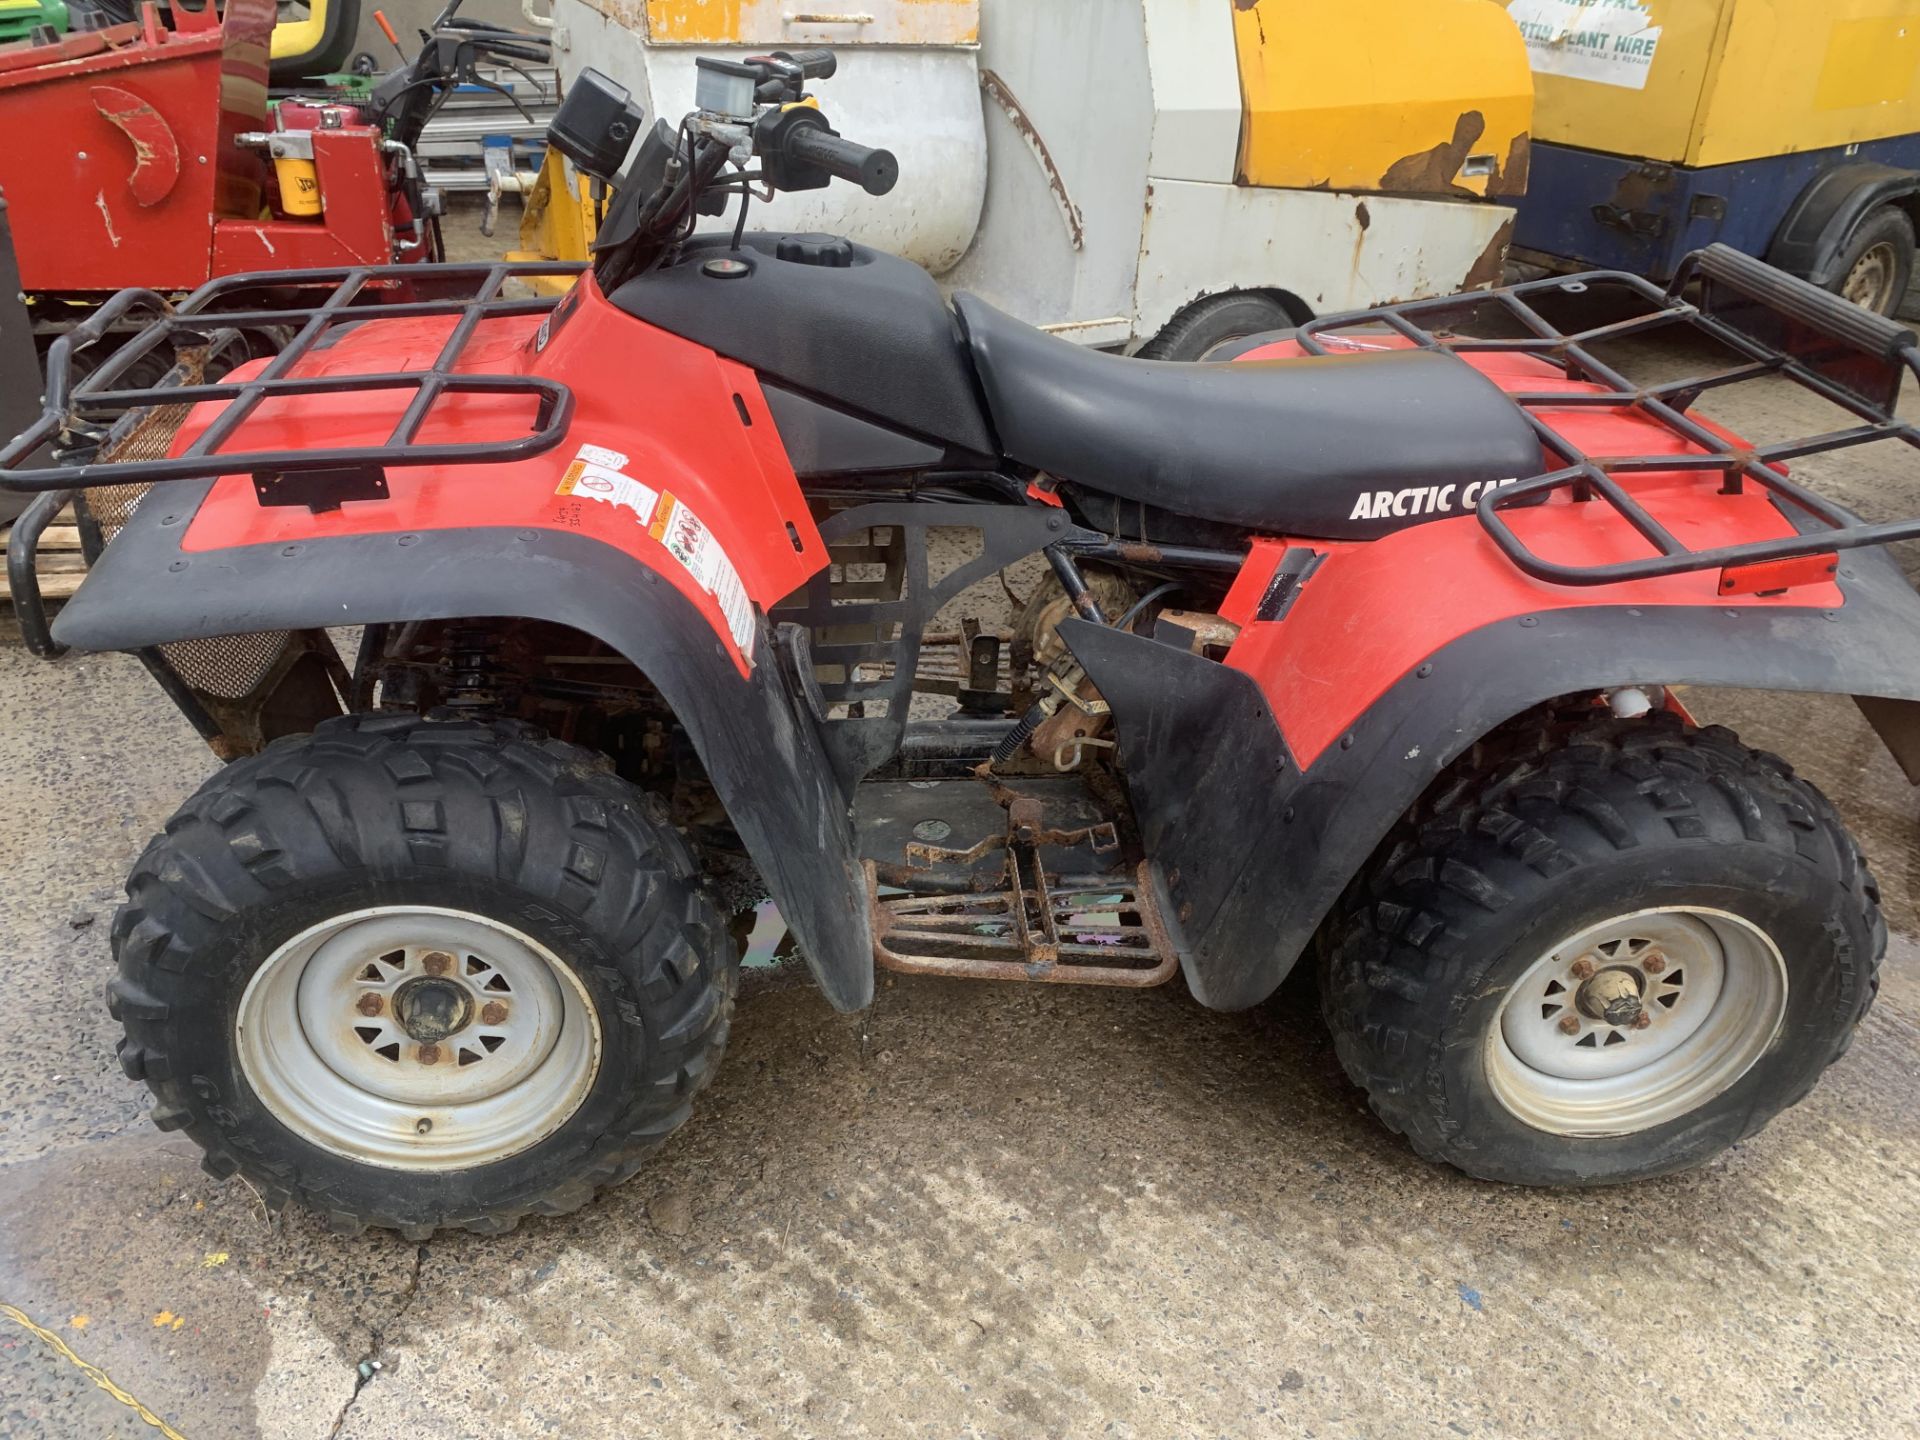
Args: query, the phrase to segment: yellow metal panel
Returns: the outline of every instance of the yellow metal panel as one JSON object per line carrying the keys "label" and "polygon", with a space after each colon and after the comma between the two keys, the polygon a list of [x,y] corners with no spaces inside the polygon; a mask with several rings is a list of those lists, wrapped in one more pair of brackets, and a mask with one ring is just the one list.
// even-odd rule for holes
{"label": "yellow metal panel", "polygon": [[1878,139],[1920,130],[1920,0],[1734,0],[1733,22],[1687,158],[1694,165],[1710,165]]}
{"label": "yellow metal panel", "polygon": [[[1686,160],[1701,105],[1723,44],[1723,33],[1739,0],[1583,0],[1511,0],[1509,7],[1524,32],[1535,69],[1535,137],[1543,141],[1671,162]],[[1650,62],[1641,69],[1612,59],[1611,47],[1622,39],[1636,39],[1621,22],[1638,15],[1659,34]]]}
{"label": "yellow metal panel", "polygon": [[1518,194],[1524,189],[1532,100],[1531,78],[1518,32],[1492,0],[1232,0],[1244,107],[1238,172],[1241,182],[1254,186],[1455,195]]}
{"label": "yellow metal panel", "polygon": [[[644,13],[648,40],[654,44],[677,44],[798,46],[874,44],[972,44],[978,42],[979,0],[645,0]],[[631,0],[592,0],[597,9],[626,24]]]}
{"label": "yellow metal panel", "polygon": [[[1836,146],[1920,131],[1920,0],[1509,0],[1509,10],[1525,32],[1535,68],[1537,138],[1618,154],[1702,166]],[[1587,77],[1545,71],[1627,12],[1641,12],[1658,37],[1645,73],[1595,66]]]}
{"label": "yellow metal panel", "polygon": [[[508,251],[504,258],[510,261],[527,260],[583,261],[590,258],[590,246],[596,232],[593,203],[568,178],[565,162],[556,148],[549,147],[536,186],[525,198],[519,230],[520,249]],[[539,294],[559,293],[572,286],[572,278],[536,276],[531,283]]]}

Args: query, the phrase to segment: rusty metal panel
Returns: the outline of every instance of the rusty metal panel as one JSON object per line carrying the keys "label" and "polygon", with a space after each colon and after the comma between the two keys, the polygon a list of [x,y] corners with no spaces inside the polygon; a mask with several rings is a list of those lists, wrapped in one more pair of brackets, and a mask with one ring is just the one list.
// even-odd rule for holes
{"label": "rusty metal panel", "polygon": [[[764,45],[769,46],[934,45],[973,44],[979,39],[979,0],[645,0],[640,16],[650,43],[658,45]],[[636,0],[601,0],[608,14],[630,25]]]}
{"label": "rusty metal panel", "polygon": [[1156,181],[1143,232],[1136,288],[1135,333],[1152,336],[1186,304],[1201,295],[1274,285],[1287,289],[1318,314],[1363,307],[1397,297],[1442,295],[1498,283],[1515,213],[1505,206],[1373,195],[1367,196]]}

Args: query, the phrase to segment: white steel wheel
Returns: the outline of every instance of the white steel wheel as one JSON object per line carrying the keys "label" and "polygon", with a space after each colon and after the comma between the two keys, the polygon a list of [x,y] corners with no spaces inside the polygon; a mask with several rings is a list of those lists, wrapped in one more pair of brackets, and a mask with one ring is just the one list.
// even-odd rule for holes
{"label": "white steel wheel", "polygon": [[1571,935],[1532,964],[1509,990],[1486,1039],[1486,1068],[1492,1090],[1508,1112],[1536,1129],[1567,1136],[1622,1135],[1652,1128],[1692,1112],[1736,1083],[1772,1046],[1787,1013],[1787,969],[1777,945],[1753,923],[1723,910],[1672,906],[1618,916]]}
{"label": "white steel wheel", "polygon": [[547,948],[518,930],[477,913],[423,906],[381,906],[345,913],[309,928],[279,946],[251,977],[238,1007],[235,1038],[240,1065],[253,1092],[275,1117],[309,1142],[351,1160],[399,1170],[445,1171],[488,1164],[524,1151],[562,1126],[588,1095],[601,1061],[601,1033],[592,1000],[574,972]]}

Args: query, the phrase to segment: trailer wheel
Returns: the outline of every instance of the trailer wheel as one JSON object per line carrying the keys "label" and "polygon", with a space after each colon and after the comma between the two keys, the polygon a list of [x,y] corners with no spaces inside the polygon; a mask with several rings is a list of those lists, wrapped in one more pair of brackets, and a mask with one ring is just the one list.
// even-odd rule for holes
{"label": "trailer wheel", "polygon": [[1775,757],[1746,748],[1721,727],[1693,731],[1664,711],[1638,721],[1593,720],[1590,709],[1556,717],[1536,713],[1496,733],[1455,766],[1376,857],[1321,940],[1322,1001],[1341,1061],[1380,1117],[1421,1154],[1490,1181],[1577,1186],[1631,1180],[1690,1167],[1750,1135],[1805,1094],[1846,1045],[1874,996],[1886,935],[1873,876],[1828,801]]}
{"label": "trailer wheel", "polygon": [[565,1214],[629,1175],[682,1121],[725,1050],[737,963],[728,927],[696,878],[688,851],[650,798],[614,775],[597,757],[518,722],[345,716],[226,768],[185,804],[135,864],[112,936],[120,973],[108,986],[110,1009],[123,1025],[122,1067],[154,1091],[153,1121],[196,1141],[213,1176],[244,1175],[272,1206],[298,1200],[346,1234],[377,1225],[420,1239],[443,1227],[499,1234],[528,1214]]}
{"label": "trailer wheel", "polygon": [[1914,224],[1902,210],[1885,204],[1869,214],[1857,228],[1838,269],[1839,278],[1837,293],[1865,308],[1889,316],[1895,314],[1908,289],[1915,261],[1916,243]]}
{"label": "trailer wheel", "polygon": [[1187,306],[1137,351],[1138,358],[1172,361],[1199,361],[1216,346],[1252,335],[1285,329],[1301,322],[1277,300],[1261,292],[1238,292],[1206,297]]}

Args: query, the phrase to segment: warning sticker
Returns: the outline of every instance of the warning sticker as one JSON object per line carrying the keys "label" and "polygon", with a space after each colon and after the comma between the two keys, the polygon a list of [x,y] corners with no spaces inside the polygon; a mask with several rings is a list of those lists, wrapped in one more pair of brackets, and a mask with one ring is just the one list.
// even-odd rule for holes
{"label": "warning sticker", "polygon": [[1510,0],[1508,10],[1526,42],[1532,71],[1638,90],[1645,89],[1661,35],[1661,27],[1654,24],[1645,0]]}
{"label": "warning sticker", "polygon": [[735,568],[717,538],[685,503],[670,493],[661,493],[623,473],[629,457],[604,447],[583,445],[564,473],[555,494],[577,500],[593,500],[629,510],[719,605],[732,637],[748,664],[752,665],[757,623],[753,607]]}
{"label": "warning sticker", "polygon": [[583,454],[569,465],[555,494],[600,501],[631,510],[643,526],[652,520],[659,492],[624,474],[619,468],[589,461]]}
{"label": "warning sticker", "polygon": [[738,649],[751,660],[756,623],[752,605],[732,563],[717,539],[692,510],[670,493],[662,497],[650,531],[687,569],[694,578],[718,602]]}

